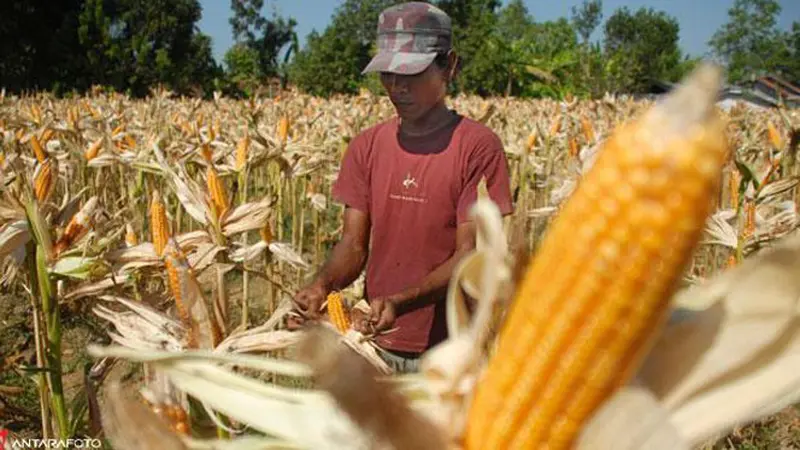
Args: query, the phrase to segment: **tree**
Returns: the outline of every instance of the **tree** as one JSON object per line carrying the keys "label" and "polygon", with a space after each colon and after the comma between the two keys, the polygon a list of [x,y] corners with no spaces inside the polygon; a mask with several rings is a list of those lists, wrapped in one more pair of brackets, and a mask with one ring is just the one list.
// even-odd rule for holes
{"label": "tree", "polygon": [[609,79],[610,90],[638,93],[644,92],[651,81],[656,80],[675,81],[673,69],[682,60],[682,53],[679,47],[679,25],[676,19],[663,12],[642,8],[633,13],[625,6],[616,10],[605,24],[604,49]]}
{"label": "tree", "polygon": [[581,38],[583,45],[587,45],[592,34],[600,23],[603,17],[602,10],[602,0],[585,0],[580,7],[574,6],[571,9],[571,17],[573,25]]}
{"label": "tree", "polygon": [[84,58],[77,34],[78,20],[83,2],[79,0],[65,0],[56,2],[44,0],[5,0],[0,2],[0,86],[12,91],[27,89],[47,89],[66,90],[79,85],[84,88],[89,83],[84,73],[88,65]]}
{"label": "tree", "polygon": [[602,20],[602,0],[585,0],[580,7],[574,6],[571,9],[571,19],[573,27],[581,38],[580,56],[582,71],[582,78],[581,83],[589,94],[595,97],[601,93],[601,84],[600,80],[602,73],[593,72],[593,68],[598,66],[592,60],[598,53],[593,52],[589,42],[591,36]]}
{"label": "tree", "polygon": [[198,0],[86,0],[81,14],[79,36],[90,64],[92,81],[110,85],[119,90],[126,90],[135,96],[146,96],[154,85],[163,84],[179,93],[188,94],[199,90],[208,91],[213,88],[212,82],[218,70],[211,53],[210,37],[199,34],[196,23],[200,20],[202,10]]}
{"label": "tree", "polygon": [[708,43],[714,54],[727,68],[729,81],[735,83],[766,72],[781,73],[787,77],[798,76],[796,69],[789,68],[788,73],[784,64],[791,55],[791,35],[780,31],[777,26],[777,18],[781,11],[781,5],[775,0],[736,0],[733,6],[728,12],[729,21],[716,31]]}
{"label": "tree", "polygon": [[[229,21],[232,27],[233,36],[237,43],[245,45],[254,51],[258,57],[259,71],[259,77],[273,77],[281,74],[282,64],[286,62],[298,48],[297,36],[294,29],[298,22],[293,18],[285,19],[273,11],[272,20],[262,16],[260,12],[263,7],[263,0],[231,0],[233,15]],[[286,52],[282,62],[278,59],[284,48]]]}
{"label": "tree", "polygon": [[346,0],[334,12],[330,24],[321,34],[315,29],[309,34],[305,48],[298,52],[288,69],[289,78],[300,90],[314,95],[327,96],[337,93],[354,94],[369,81],[360,73],[374,55],[377,30],[377,20],[380,13],[386,8],[403,2],[402,0]]}
{"label": "tree", "polygon": [[255,91],[263,78],[258,52],[257,50],[242,43],[236,43],[225,53],[224,58],[228,80],[235,86],[238,91],[243,93],[247,96],[252,95]]}
{"label": "tree", "polygon": [[487,80],[496,72],[498,65],[498,56],[490,43],[498,21],[496,10],[501,6],[500,0],[440,0],[435,4],[451,17],[453,29],[454,46],[461,60],[462,68],[454,84],[456,90],[481,95],[489,95],[503,92],[506,83],[498,85]]}

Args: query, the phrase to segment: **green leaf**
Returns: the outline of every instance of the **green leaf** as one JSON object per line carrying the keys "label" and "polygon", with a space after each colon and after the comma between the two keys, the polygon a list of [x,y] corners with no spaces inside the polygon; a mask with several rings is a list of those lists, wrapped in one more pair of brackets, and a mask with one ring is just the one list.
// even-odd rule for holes
{"label": "green leaf", "polygon": [[88,279],[102,269],[103,265],[95,258],[89,257],[69,256],[60,258],[53,266],[50,270],[50,273],[80,280],[84,280]]}
{"label": "green leaf", "polygon": [[745,190],[748,182],[752,182],[755,189],[758,190],[760,185],[760,180],[759,182],[758,177],[753,169],[745,163],[737,159],[736,158],[735,162],[737,169],[742,177],[741,183],[739,188],[740,194]]}

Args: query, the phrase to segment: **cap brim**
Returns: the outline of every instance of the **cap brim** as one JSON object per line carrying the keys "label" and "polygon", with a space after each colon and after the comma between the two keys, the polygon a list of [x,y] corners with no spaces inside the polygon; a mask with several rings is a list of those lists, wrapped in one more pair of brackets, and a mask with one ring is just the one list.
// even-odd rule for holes
{"label": "cap brim", "polygon": [[436,53],[383,52],[379,52],[362,71],[362,74],[373,72],[386,72],[407,75],[414,75],[422,72],[433,62],[437,55]]}

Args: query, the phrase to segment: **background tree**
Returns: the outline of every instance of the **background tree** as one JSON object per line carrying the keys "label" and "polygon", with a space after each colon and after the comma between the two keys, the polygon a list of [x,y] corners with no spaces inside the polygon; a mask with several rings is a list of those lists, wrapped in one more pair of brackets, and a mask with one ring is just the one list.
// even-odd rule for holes
{"label": "background tree", "polygon": [[211,54],[210,38],[200,33],[196,24],[201,16],[201,6],[197,0],[85,0],[80,18],[79,40],[89,62],[92,81],[109,85],[119,90],[125,90],[136,96],[146,95],[154,85],[163,84],[180,93],[200,90],[207,91],[213,88],[211,81],[219,70]]}
{"label": "background tree", "polygon": [[616,10],[605,24],[604,49],[606,64],[606,72],[609,79],[609,88],[614,91],[619,91],[639,93],[644,92],[651,80],[663,80],[674,81],[676,75],[673,69],[682,61],[682,53],[679,47],[679,25],[676,19],[661,11],[656,11],[651,8],[641,8],[633,14],[626,6]]}
{"label": "background tree", "polygon": [[25,89],[61,90],[77,85],[85,88],[89,81],[85,74],[88,64],[81,52],[77,32],[78,22],[83,1],[79,0],[65,0],[56,2],[45,0],[5,0],[0,3],[0,81],[7,89],[14,91]]}
{"label": "background tree", "polygon": [[502,93],[505,87],[505,82],[498,83],[492,80],[497,69],[498,61],[498,55],[490,43],[498,21],[497,11],[501,4],[500,0],[440,0],[435,4],[451,17],[453,31],[454,47],[460,57],[461,71],[454,83],[455,90],[463,92],[484,95],[498,94]]}
{"label": "background tree", "polygon": [[305,48],[297,53],[288,71],[290,81],[303,91],[316,95],[327,96],[336,93],[355,93],[368,82],[360,73],[368,63],[375,51],[374,44],[377,32],[377,19],[382,9],[404,2],[401,0],[346,0],[335,11],[327,28],[321,34],[314,29],[308,36]]}
{"label": "background tree", "polygon": [[[284,19],[273,10],[272,19],[262,16],[263,0],[231,0],[233,15],[229,20],[236,43],[229,51],[239,52],[239,55],[232,55],[233,60],[242,56],[240,44],[249,47],[257,57],[259,69],[257,77],[272,77],[283,75],[283,65],[299,47],[295,28],[297,23],[294,18]],[[232,73],[231,76],[238,79],[255,74]],[[280,58],[281,52],[284,52],[284,58]]]}
{"label": "background tree", "polygon": [[602,54],[597,47],[593,48],[590,42],[591,36],[600,24],[603,17],[603,8],[601,0],[586,0],[579,6],[573,6],[571,9],[571,23],[581,40],[579,48],[581,65],[581,83],[589,95],[593,96],[597,96],[602,85],[599,78],[603,73],[598,73],[593,70],[599,66],[592,58],[601,58]]}
{"label": "background tree", "polygon": [[[796,62],[797,48],[796,39],[792,44],[792,35],[781,31],[777,26],[777,18],[781,11],[781,5],[775,0],[737,0],[728,12],[729,21],[716,31],[708,43],[716,57],[727,66],[729,82],[737,83],[768,72],[781,74],[789,78],[800,79]],[[798,33],[799,23],[795,22],[793,26],[795,37]]]}

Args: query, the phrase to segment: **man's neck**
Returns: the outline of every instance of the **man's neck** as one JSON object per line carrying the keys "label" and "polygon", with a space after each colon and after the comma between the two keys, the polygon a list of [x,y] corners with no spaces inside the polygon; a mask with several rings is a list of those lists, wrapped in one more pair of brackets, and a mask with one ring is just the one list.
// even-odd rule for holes
{"label": "man's neck", "polygon": [[434,132],[448,125],[453,119],[452,111],[448,109],[446,105],[443,103],[432,109],[425,115],[414,121],[410,121],[401,119],[401,124],[400,129],[402,133],[411,136],[423,136]]}

